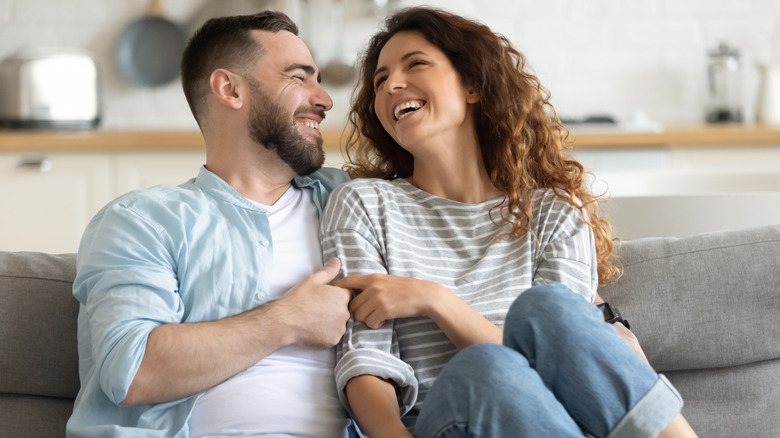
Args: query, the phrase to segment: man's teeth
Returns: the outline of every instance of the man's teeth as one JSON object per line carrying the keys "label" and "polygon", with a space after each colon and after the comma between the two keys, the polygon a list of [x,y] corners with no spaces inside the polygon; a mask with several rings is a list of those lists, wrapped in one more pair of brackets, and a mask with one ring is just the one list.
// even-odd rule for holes
{"label": "man's teeth", "polygon": [[[397,120],[399,120],[407,115],[423,106],[422,102],[418,101],[410,101],[401,104],[395,107],[394,111],[394,115]],[[405,109],[412,109],[412,111],[405,112],[401,114]]]}
{"label": "man's teeth", "polygon": [[301,123],[307,127],[312,128],[318,130],[320,129],[320,124],[314,121],[308,120],[306,121]]}

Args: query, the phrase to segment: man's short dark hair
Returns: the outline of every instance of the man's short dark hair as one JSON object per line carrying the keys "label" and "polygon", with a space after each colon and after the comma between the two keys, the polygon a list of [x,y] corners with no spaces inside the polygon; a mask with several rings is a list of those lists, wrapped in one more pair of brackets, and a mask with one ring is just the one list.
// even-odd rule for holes
{"label": "man's short dark hair", "polygon": [[232,16],[213,18],[207,21],[199,30],[194,33],[183,53],[181,64],[182,84],[184,93],[191,110],[198,124],[202,126],[202,118],[209,90],[209,77],[214,70],[223,68],[244,76],[246,68],[255,63],[264,53],[264,47],[251,36],[251,30],[263,30],[272,32],[287,31],[297,35],[298,29],[295,23],[284,13],[273,11],[265,11],[254,15]]}

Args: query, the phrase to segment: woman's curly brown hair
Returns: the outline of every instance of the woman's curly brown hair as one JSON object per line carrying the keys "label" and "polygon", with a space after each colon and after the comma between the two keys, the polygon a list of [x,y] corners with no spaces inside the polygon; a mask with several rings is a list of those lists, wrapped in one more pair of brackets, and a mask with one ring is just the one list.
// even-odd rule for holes
{"label": "woman's curly brown hair", "polygon": [[594,231],[600,283],[605,284],[618,275],[618,269],[611,260],[612,242],[610,225],[597,214],[598,197],[586,189],[583,178],[584,170],[581,164],[565,157],[564,151],[568,135],[549,101],[549,92],[542,87],[537,77],[525,70],[525,59],[506,38],[493,32],[486,25],[437,9],[422,7],[402,9],[388,18],[383,29],[372,37],[360,61],[359,83],[353,94],[349,119],[351,126],[346,146],[347,160],[345,168],[352,177],[371,177],[389,179],[410,177],[414,168],[412,155],[397,144],[384,129],[375,113],[373,77],[381,50],[392,36],[401,31],[417,31],[447,56],[466,87],[477,92],[480,101],[475,106],[476,129],[483,159],[491,181],[507,197],[500,207],[502,219],[512,224],[511,234],[519,236],[530,231],[531,207],[526,202],[535,190],[545,188],[553,189],[558,196],[578,208]]}

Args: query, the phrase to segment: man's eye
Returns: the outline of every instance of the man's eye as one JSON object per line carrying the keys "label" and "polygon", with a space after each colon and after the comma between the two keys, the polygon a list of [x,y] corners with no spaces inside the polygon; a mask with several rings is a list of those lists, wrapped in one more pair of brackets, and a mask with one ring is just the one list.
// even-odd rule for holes
{"label": "man's eye", "polygon": [[296,75],[294,76],[293,77],[293,78],[298,80],[302,82],[306,81],[305,80],[305,77],[300,75]]}

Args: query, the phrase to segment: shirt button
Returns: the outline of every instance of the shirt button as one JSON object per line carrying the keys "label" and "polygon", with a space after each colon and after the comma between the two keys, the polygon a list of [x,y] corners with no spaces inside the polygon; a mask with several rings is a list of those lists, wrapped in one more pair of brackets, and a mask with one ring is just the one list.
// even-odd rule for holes
{"label": "shirt button", "polygon": [[256,293],[256,298],[261,301],[265,301],[267,295],[264,291],[260,291]]}
{"label": "shirt button", "polygon": [[259,241],[262,246],[264,247],[268,247],[270,243],[268,239],[267,239],[264,238]]}

